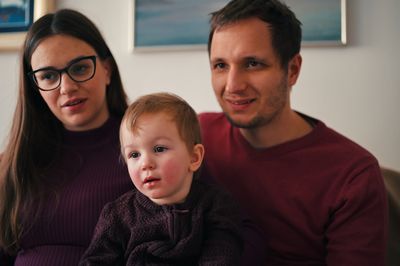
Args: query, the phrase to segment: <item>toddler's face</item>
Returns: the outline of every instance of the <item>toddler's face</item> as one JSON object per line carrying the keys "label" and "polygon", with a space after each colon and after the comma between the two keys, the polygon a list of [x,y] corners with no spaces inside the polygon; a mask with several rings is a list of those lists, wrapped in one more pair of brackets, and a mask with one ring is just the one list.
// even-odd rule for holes
{"label": "toddler's face", "polygon": [[192,180],[193,172],[198,168],[193,163],[193,156],[192,151],[189,152],[185,143],[181,138],[178,132],[175,122],[167,114],[161,113],[142,114],[137,121],[138,129],[134,132],[129,131],[124,125],[122,128],[122,137],[121,142],[123,154],[126,160],[130,176],[137,189],[157,204],[162,205],[183,202],[189,192]]}

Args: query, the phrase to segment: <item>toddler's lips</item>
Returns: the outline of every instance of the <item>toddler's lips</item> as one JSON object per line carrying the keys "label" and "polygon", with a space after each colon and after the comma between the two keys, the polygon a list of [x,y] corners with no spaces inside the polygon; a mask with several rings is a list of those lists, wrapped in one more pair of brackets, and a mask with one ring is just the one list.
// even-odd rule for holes
{"label": "toddler's lips", "polygon": [[160,178],[156,178],[156,177],[149,176],[148,178],[147,176],[143,182],[145,184],[158,181],[160,180]]}

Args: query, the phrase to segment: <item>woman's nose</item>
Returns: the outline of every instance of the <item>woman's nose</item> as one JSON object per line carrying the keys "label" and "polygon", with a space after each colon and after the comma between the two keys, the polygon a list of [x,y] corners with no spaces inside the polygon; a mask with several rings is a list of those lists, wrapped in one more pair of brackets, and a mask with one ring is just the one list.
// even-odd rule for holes
{"label": "woman's nose", "polygon": [[60,86],[60,93],[63,94],[67,94],[78,89],[78,87],[77,82],[72,79],[71,78],[68,74],[64,72],[64,73],[61,74],[60,79],[61,79]]}

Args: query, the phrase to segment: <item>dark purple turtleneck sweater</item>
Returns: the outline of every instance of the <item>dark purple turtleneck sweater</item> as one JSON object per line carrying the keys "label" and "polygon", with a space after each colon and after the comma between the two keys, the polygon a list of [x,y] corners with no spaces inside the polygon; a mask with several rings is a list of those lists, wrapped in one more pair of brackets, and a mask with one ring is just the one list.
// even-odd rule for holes
{"label": "dark purple turtleneck sweater", "polygon": [[201,180],[194,179],[189,194],[183,203],[168,205],[157,205],[139,191],[130,191],[113,202],[106,205],[101,214],[91,243],[78,266],[91,266],[95,265],[120,266],[156,265],[161,266],[190,266],[194,265],[205,266],[231,266],[240,265],[241,260],[242,240],[240,229],[240,214],[238,210],[238,206],[229,195],[216,186],[208,184]]}
{"label": "dark purple turtleneck sweater", "polygon": [[58,184],[56,191],[48,196],[44,205],[44,211],[40,214],[39,219],[23,236],[21,242],[22,249],[18,254],[15,261],[15,266],[70,266],[77,265],[80,258],[90,242],[92,234],[100,213],[105,203],[114,200],[126,192],[134,188],[125,165],[120,159],[119,138],[119,126],[120,120],[111,117],[103,126],[97,129],[84,132],[75,132],[65,131],[64,147],[61,158],[48,173],[49,184]]}

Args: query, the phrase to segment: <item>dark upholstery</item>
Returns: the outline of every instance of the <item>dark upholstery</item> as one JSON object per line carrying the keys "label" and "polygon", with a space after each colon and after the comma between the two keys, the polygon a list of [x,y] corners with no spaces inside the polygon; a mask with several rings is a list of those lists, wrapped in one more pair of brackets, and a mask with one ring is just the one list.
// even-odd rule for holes
{"label": "dark upholstery", "polygon": [[382,174],[384,178],[385,186],[387,191],[388,197],[389,219],[388,241],[387,256],[386,266],[400,266],[400,173],[386,168],[382,168]]}

